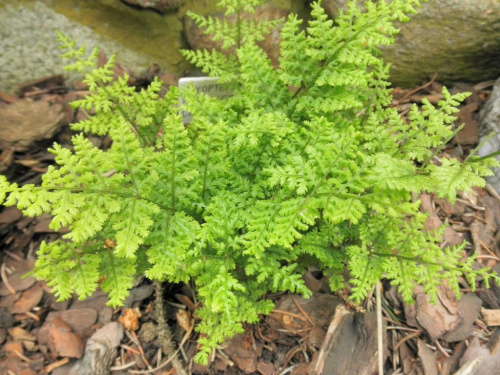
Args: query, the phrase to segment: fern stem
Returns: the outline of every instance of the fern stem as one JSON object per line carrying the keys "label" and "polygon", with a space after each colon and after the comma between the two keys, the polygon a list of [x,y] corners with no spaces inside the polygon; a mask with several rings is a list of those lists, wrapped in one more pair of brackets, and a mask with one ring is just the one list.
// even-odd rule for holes
{"label": "fern stem", "polygon": [[240,1],[238,1],[237,6],[238,7],[237,14],[237,48],[239,49],[241,46],[241,8]]}
{"label": "fern stem", "polygon": [[176,193],[175,189],[175,185],[176,157],[176,142],[177,138],[175,133],[175,135],[173,140],[172,151],[171,172],[171,183],[172,207],[175,211],[175,193]]}
{"label": "fern stem", "polygon": [[206,201],[205,196],[207,181],[208,167],[211,153],[212,137],[210,137],[208,145],[208,149],[206,155],[207,156],[204,163],[203,168],[203,178],[202,189],[201,198],[205,204],[209,203]]}
{"label": "fern stem", "polygon": [[115,271],[116,271],[114,264],[114,260],[111,252],[107,251],[107,252],[110,262],[112,274],[115,286],[115,290],[119,290],[118,279],[118,278]]}
{"label": "fern stem", "polygon": [[499,155],[500,155],[500,150],[497,151],[492,153],[491,153],[487,155],[481,157],[477,157],[471,158],[474,162],[478,162],[486,159],[495,157]]}
{"label": "fern stem", "polygon": [[144,197],[138,194],[133,194],[129,193],[110,190],[106,190],[87,188],[74,187],[52,186],[35,186],[28,189],[24,187],[19,188],[15,188],[5,189],[5,192],[9,193],[18,190],[27,190],[31,191],[42,190],[49,191],[53,190],[68,191],[77,193],[79,192],[84,193],[105,194],[127,198],[132,199],[138,199],[146,201],[151,203],[165,210],[165,211],[174,212],[174,208],[163,205],[162,204],[152,200]]}
{"label": "fern stem", "polygon": [[149,146],[151,146],[151,144],[148,140],[143,137],[134,121],[128,116],[120,105],[116,104],[116,106],[118,110],[123,117],[131,126],[134,130],[138,137],[145,143]]}
{"label": "fern stem", "polygon": [[388,258],[389,257],[395,258],[399,260],[405,260],[411,262],[417,263],[421,263],[427,265],[431,265],[446,268],[444,269],[461,272],[463,271],[458,268],[449,266],[430,261],[424,260],[418,257],[412,257],[395,254],[380,253],[376,252],[372,252],[371,255]]}
{"label": "fern stem", "polygon": [[155,291],[156,313],[158,325],[158,332],[159,344],[164,354],[168,357],[172,357],[172,365],[178,375],[188,375],[184,367],[177,355],[174,349],[173,340],[172,341],[173,335],[167,323],[164,309],[163,294],[163,287],[161,281],[154,281]]}

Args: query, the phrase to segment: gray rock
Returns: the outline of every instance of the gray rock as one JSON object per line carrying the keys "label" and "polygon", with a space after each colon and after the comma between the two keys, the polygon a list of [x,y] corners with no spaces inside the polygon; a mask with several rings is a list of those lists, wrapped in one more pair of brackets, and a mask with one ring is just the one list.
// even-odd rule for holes
{"label": "gray rock", "polygon": [[[438,72],[438,80],[445,83],[463,81],[474,83],[497,78],[500,74],[500,66],[498,62],[500,58],[500,2],[489,0],[440,0],[422,3],[422,7],[417,15],[412,16],[410,23],[401,24],[401,33],[395,37],[396,42],[394,46],[384,49],[383,55],[388,63],[392,64],[390,81],[400,86],[410,86],[419,84]],[[340,8],[345,10],[346,0],[324,0],[323,5],[328,13],[334,16]]]}
{"label": "gray rock", "polygon": [[[484,156],[500,150],[500,79],[498,79],[495,84],[493,90],[492,95],[481,113],[480,124],[480,142],[484,141],[485,137],[494,132],[494,136],[484,143],[478,152],[478,156]],[[496,191],[500,193],[500,168],[494,168],[495,176],[485,178],[488,182]],[[500,160],[500,156],[497,156],[497,160]]]}
{"label": "gray rock", "polygon": [[[54,30],[58,30],[76,40],[78,45],[86,44],[88,53],[97,45],[108,56],[115,53],[118,62],[140,75],[153,63],[159,64],[162,68],[175,73],[183,72],[189,65],[177,50],[187,47],[182,35],[182,22],[174,11],[161,15],[155,12],[145,12],[129,6],[118,0],[77,1],[57,0],[32,0],[28,1],[8,0],[0,0],[0,86],[0,90],[12,92],[16,85],[26,81],[50,75],[63,73],[63,66],[67,63],[62,59]],[[70,79],[77,79],[82,77],[66,74]]]}
{"label": "gray rock", "polygon": [[151,284],[143,284],[130,290],[130,294],[129,295],[124,302],[124,308],[132,308],[135,303],[140,302],[147,298],[151,296],[154,290],[154,286]]}
{"label": "gray rock", "polygon": [[128,4],[144,8],[150,8],[163,13],[176,9],[180,6],[182,0],[121,0]]}
{"label": "gray rock", "polygon": [[119,345],[123,337],[123,326],[115,321],[106,325],[94,333],[87,342],[85,349],[84,357],[75,364],[70,371],[68,375],[105,375],[110,373],[110,367],[116,355],[116,349]]}

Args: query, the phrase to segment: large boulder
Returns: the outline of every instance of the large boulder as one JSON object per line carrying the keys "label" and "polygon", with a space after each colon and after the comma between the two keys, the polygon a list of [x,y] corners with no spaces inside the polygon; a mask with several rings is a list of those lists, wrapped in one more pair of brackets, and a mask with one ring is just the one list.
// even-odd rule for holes
{"label": "large boulder", "polygon": [[[482,111],[480,119],[480,142],[482,142],[492,133],[496,134],[487,140],[478,151],[478,156],[485,156],[500,150],[500,77],[496,82],[493,89],[492,95]],[[496,191],[500,193],[500,168],[493,168],[495,175],[487,178],[487,180],[493,187]],[[495,157],[500,161],[500,156]]]}
{"label": "large boulder", "polygon": [[[422,3],[422,7],[410,22],[401,25],[401,33],[397,36],[395,45],[385,49],[384,54],[386,61],[392,64],[391,75],[391,81],[400,86],[409,86],[416,85],[438,72],[438,80],[445,83],[460,81],[474,83],[497,78],[500,74],[500,66],[498,62],[500,58],[500,2],[489,0],[439,0]],[[347,0],[323,0],[323,5],[326,11],[334,18],[340,8],[345,10]]]}
{"label": "large boulder", "polygon": [[131,5],[143,8],[147,8],[152,9],[158,11],[162,13],[170,11],[178,8],[181,4],[181,0],[121,0],[124,2]]}
{"label": "large boulder", "polygon": [[[8,0],[0,0],[0,86],[0,91],[13,91],[17,84],[30,80],[63,72],[62,67],[66,62],[60,57],[61,52],[58,48],[55,29],[77,40],[77,45],[86,44],[89,51],[97,45],[108,56],[115,53],[118,61],[138,75],[144,73],[154,62],[166,71],[179,75],[190,66],[177,50],[188,47],[183,36],[183,25],[175,9],[162,15],[155,11],[138,9],[119,0],[92,0],[78,1],[56,0],[32,0],[28,1]],[[163,5],[175,6],[176,0],[163,0]]]}

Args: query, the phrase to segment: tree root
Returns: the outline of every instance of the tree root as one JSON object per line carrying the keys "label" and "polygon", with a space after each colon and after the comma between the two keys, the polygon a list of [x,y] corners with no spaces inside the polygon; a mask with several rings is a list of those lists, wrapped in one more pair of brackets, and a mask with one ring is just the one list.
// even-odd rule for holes
{"label": "tree root", "polygon": [[162,283],[158,281],[154,281],[156,300],[156,310],[158,325],[158,341],[163,354],[168,357],[173,357],[172,361],[172,365],[175,370],[177,375],[188,375],[174,348],[172,337],[172,333],[167,323],[165,315],[163,296],[163,290]]}

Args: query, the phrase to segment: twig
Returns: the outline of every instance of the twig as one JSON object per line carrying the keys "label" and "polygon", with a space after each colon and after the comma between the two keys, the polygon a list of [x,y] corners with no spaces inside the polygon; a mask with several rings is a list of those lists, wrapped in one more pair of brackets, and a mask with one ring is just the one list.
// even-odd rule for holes
{"label": "twig", "polygon": [[123,344],[122,343],[121,347],[126,350],[131,352],[137,355],[140,355],[140,351],[133,348],[127,345]]}
{"label": "twig", "polygon": [[441,345],[438,340],[435,340],[435,342],[436,346],[441,353],[447,358],[451,357],[450,356],[444,349]]}
{"label": "twig", "polygon": [[40,318],[35,314],[30,311],[26,312],[25,315],[26,315],[32,319],[38,322],[39,320],[40,322]]}
{"label": "twig", "polygon": [[396,351],[402,344],[411,339],[420,336],[422,332],[421,331],[417,331],[409,334],[401,339],[396,345],[394,348],[394,351]]}
{"label": "twig", "polygon": [[287,315],[293,317],[302,321],[306,321],[306,317],[305,319],[303,316],[289,312],[281,310],[274,309],[270,312],[273,313],[275,313],[283,315]]}
{"label": "twig", "polygon": [[383,367],[384,369],[383,336],[383,322],[381,302],[381,294],[380,290],[383,287],[379,279],[376,286],[376,304],[377,326],[377,343],[378,361],[378,365],[379,375],[384,375]]}
{"label": "twig", "polygon": [[66,364],[69,362],[69,358],[67,357],[46,366],[44,370],[47,374],[53,371],[53,370]]}
{"label": "twig", "polygon": [[315,324],[314,323],[308,315],[303,309],[297,301],[296,299],[293,299],[294,304],[295,304],[298,309],[304,316],[309,322],[314,328],[315,326]]}
{"label": "twig", "polygon": [[401,330],[413,332],[419,332],[420,334],[420,331],[415,329],[405,327],[395,326],[391,326],[386,328],[388,330]]}
{"label": "twig", "polygon": [[138,337],[137,336],[134,331],[131,331],[131,335],[133,336],[135,340],[135,344],[137,345],[142,359],[148,368],[148,369],[152,369],[151,364],[150,366],[149,362],[146,357],[143,349]]}
{"label": "twig", "polygon": [[481,91],[489,87],[494,86],[494,85],[496,82],[496,80],[489,80],[491,81],[487,81],[479,83],[474,86],[473,85],[473,90],[476,91]]}
{"label": "twig", "polygon": [[486,190],[487,190],[489,194],[495,198],[500,201],[500,194],[489,184],[486,185]]}
{"label": "twig", "polygon": [[479,211],[485,211],[485,207],[482,207],[475,204],[471,202],[464,199],[458,198],[455,200],[458,202],[464,203],[463,204],[472,208]]}
{"label": "twig", "polygon": [[477,254],[476,259],[492,259],[498,261],[500,261],[500,259],[498,257],[489,255],[481,254],[483,255],[478,255]]}
{"label": "twig", "polygon": [[6,265],[7,264],[3,263],[2,264],[0,267],[0,276],[2,281],[11,294],[16,294],[16,291],[9,282],[6,273]]}
{"label": "twig", "polygon": [[216,356],[218,357],[226,364],[230,367],[232,367],[236,364],[220,349],[217,349],[216,352]]}
{"label": "twig", "polygon": [[121,371],[133,366],[136,364],[136,361],[133,361],[126,364],[119,366],[114,366],[110,368],[110,371]]}
{"label": "twig", "polygon": [[485,250],[495,259],[499,261],[500,261],[498,258],[488,246],[481,240],[479,240],[480,245],[482,246],[484,250]]}
{"label": "twig", "polygon": [[180,344],[178,349],[174,352],[172,354],[165,362],[150,371],[148,370],[138,371],[140,370],[129,370],[129,373],[136,374],[150,374],[151,372],[155,372],[161,369],[171,362],[174,358],[177,358],[177,355],[180,350],[180,347],[182,347],[188,339],[190,336],[194,328],[194,322],[186,333],[183,338]]}
{"label": "twig", "polygon": [[425,84],[410,91],[406,93],[403,97],[398,100],[397,101],[399,105],[403,100],[404,100],[409,98],[416,93],[428,87],[433,83],[437,76],[437,73],[435,73],[431,80]]}
{"label": "twig", "polygon": [[288,373],[294,369],[294,368],[298,366],[299,365],[295,365],[291,366],[285,369],[277,375],[284,375]]}
{"label": "twig", "polygon": [[474,214],[471,214],[473,215],[469,215],[474,218],[475,218],[475,219],[480,221],[484,223],[484,224],[488,224],[486,220]]}
{"label": "twig", "polygon": [[327,333],[323,342],[314,367],[312,374],[321,374],[323,370],[324,363],[326,358],[328,349],[333,336],[343,319],[345,315],[349,314],[349,313],[344,306],[340,304],[336,308],[334,315],[327,331]]}
{"label": "twig", "polygon": [[18,351],[16,350],[12,351],[22,360],[28,363],[32,362],[31,361],[31,360]]}
{"label": "twig", "polygon": [[16,254],[6,250],[3,250],[3,253],[20,262],[25,261],[23,260],[25,259],[20,256]]}
{"label": "twig", "polygon": [[162,357],[162,351],[160,348],[157,352],[157,355],[156,366],[160,365]]}

